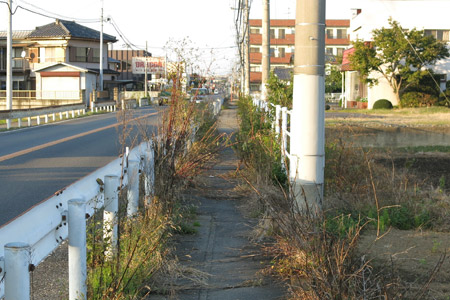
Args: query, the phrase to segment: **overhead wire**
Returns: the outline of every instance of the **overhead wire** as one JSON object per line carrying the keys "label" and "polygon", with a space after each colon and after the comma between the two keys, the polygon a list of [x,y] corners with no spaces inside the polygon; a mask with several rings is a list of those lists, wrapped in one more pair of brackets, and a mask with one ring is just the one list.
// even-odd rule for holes
{"label": "overhead wire", "polygon": [[19,8],[34,14],[53,19],[63,18],[64,19],[74,21],[81,23],[98,23],[102,21],[99,19],[82,19],[69,17],[60,15],[46,10],[38,7],[25,1],[21,0],[22,2],[35,8],[43,11],[47,13],[40,12],[26,7],[19,4],[17,4],[15,10],[13,11],[8,2],[1,0],[0,1],[0,3],[3,3],[7,5],[9,10],[12,15],[15,15],[17,11]]}

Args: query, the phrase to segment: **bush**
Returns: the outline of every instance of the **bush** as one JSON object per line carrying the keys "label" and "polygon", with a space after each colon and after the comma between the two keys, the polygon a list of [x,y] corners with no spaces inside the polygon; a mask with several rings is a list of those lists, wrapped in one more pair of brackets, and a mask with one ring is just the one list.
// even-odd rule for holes
{"label": "bush", "polygon": [[436,95],[428,93],[422,92],[406,92],[408,93],[404,93],[401,97],[401,103],[402,107],[417,107],[430,106],[434,105],[438,103],[438,98]]}
{"label": "bush", "polygon": [[325,106],[325,110],[330,110],[331,108],[331,106],[327,104]]}
{"label": "bush", "polygon": [[393,107],[392,103],[389,100],[385,99],[380,99],[376,101],[373,106],[373,109],[392,109]]}

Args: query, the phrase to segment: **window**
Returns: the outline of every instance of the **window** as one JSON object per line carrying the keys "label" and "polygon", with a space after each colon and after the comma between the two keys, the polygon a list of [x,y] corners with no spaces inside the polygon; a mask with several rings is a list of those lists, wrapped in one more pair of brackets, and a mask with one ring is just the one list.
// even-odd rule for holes
{"label": "window", "polygon": [[275,29],[270,29],[270,39],[275,39]]}
{"label": "window", "polygon": [[275,57],[275,48],[272,48],[271,46],[270,51],[270,57]]}
{"label": "window", "polygon": [[250,52],[253,53],[260,53],[260,48],[258,47],[250,47]]}
{"label": "window", "polygon": [[343,48],[337,48],[337,56],[342,57],[343,57],[343,53],[345,49]]}
{"label": "window", "polygon": [[57,61],[55,52],[56,54],[55,48],[45,48],[45,62],[55,62]]}
{"label": "window", "polygon": [[97,63],[101,62],[100,61],[100,50],[99,48],[95,48],[94,50],[93,48],[93,53],[92,62]]}
{"label": "window", "polygon": [[250,87],[250,91],[252,92],[256,92],[260,91],[260,85],[258,84],[251,84]]}
{"label": "window", "polygon": [[328,39],[334,39],[333,30],[334,29],[328,29],[327,28],[326,33]]}
{"label": "window", "polygon": [[283,57],[281,58],[285,57],[285,48],[279,48],[278,51],[278,57]]}
{"label": "window", "polygon": [[250,28],[250,33],[253,34],[260,34],[260,29],[258,28]]}
{"label": "window", "polygon": [[88,53],[87,52],[88,48],[82,47],[77,47],[76,50],[76,54],[75,61],[78,62],[87,62]]}
{"label": "window", "polygon": [[339,39],[343,39],[347,38],[347,30],[345,29],[337,29],[337,34],[336,38]]}
{"label": "window", "polygon": [[424,30],[424,34],[427,36],[433,36],[436,40],[448,42],[450,41],[450,37],[449,34],[450,30]]}
{"label": "window", "polygon": [[12,63],[12,68],[22,68],[23,66],[23,60],[21,55],[23,50],[23,48],[21,47],[19,48],[13,48],[12,55],[13,60]]}
{"label": "window", "polygon": [[281,39],[285,39],[285,29],[279,29],[278,32],[278,38]]}
{"label": "window", "polygon": [[328,47],[325,49],[325,53],[328,55],[333,55],[333,48]]}
{"label": "window", "polygon": [[260,66],[250,66],[250,72],[261,72]]}

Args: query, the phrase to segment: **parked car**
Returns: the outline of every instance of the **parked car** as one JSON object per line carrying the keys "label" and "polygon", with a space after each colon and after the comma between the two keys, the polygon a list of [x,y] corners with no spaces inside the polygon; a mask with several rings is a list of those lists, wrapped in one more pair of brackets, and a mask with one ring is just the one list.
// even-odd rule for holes
{"label": "parked car", "polygon": [[190,92],[191,98],[190,96],[190,101],[195,101],[197,104],[206,100],[208,96],[208,90],[205,88],[192,88]]}

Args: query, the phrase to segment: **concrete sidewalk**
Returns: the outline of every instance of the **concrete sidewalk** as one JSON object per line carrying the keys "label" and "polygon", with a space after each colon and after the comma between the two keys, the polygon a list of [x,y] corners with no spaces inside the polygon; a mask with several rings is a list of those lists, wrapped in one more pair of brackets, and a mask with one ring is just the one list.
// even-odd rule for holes
{"label": "concrete sidewalk", "polygon": [[[197,211],[198,217],[197,221],[200,225],[196,234],[182,236],[178,239],[177,250],[177,256],[184,267],[196,269],[209,274],[206,284],[195,284],[185,279],[174,284],[177,294],[176,299],[228,300],[269,299],[284,299],[285,287],[270,276],[264,276],[261,271],[269,266],[271,260],[262,254],[262,250],[251,241],[251,231],[257,220],[245,218],[238,207],[244,203],[245,198],[234,190],[238,183],[231,175],[237,169],[238,160],[232,148],[227,148],[220,155],[218,164],[200,177],[198,186],[188,191],[188,197],[199,206]],[[231,105],[230,109],[222,110],[219,122],[219,131],[228,134],[237,131],[238,127],[236,112],[236,107]],[[156,295],[150,299],[166,299]]]}

